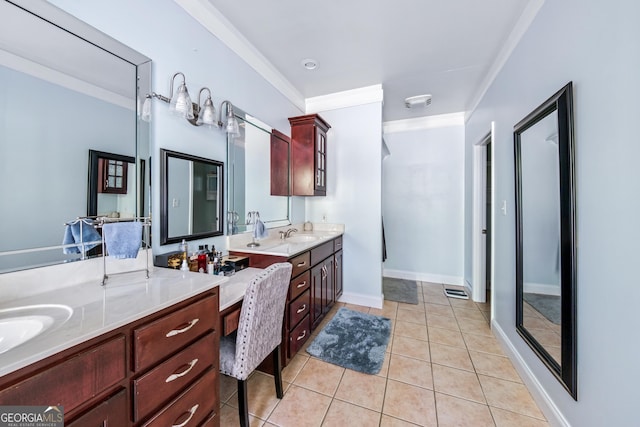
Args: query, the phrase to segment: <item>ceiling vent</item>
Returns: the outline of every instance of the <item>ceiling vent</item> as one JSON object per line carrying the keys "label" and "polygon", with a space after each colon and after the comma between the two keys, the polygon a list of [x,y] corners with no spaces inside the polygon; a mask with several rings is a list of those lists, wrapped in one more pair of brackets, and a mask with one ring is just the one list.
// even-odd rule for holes
{"label": "ceiling vent", "polygon": [[428,94],[422,95],[412,96],[405,99],[405,107],[410,109],[413,108],[421,108],[419,107],[425,108],[431,104],[432,99],[432,95]]}

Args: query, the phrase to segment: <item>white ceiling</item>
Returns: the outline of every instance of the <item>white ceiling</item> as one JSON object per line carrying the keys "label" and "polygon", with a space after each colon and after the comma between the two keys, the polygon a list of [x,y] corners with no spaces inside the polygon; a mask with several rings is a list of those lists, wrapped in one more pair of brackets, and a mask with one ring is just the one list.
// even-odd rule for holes
{"label": "white ceiling", "polygon": [[[473,108],[483,90],[504,59],[505,53],[513,39],[523,32],[543,1],[539,0],[330,0],[322,2],[303,0],[252,1],[210,0],[175,0],[213,33],[235,50],[249,52],[249,61],[257,69],[268,70],[263,75],[291,98],[297,95],[308,98],[382,83],[384,94],[383,120],[387,121],[467,111]],[[404,98],[421,94],[430,94],[434,97],[429,107],[412,110],[404,108]],[[304,58],[312,58],[318,61],[318,68],[310,72],[300,64]],[[236,43],[229,43],[223,31],[237,34]],[[218,16],[216,23],[203,17],[204,12]],[[256,66],[261,60],[267,65]]]}

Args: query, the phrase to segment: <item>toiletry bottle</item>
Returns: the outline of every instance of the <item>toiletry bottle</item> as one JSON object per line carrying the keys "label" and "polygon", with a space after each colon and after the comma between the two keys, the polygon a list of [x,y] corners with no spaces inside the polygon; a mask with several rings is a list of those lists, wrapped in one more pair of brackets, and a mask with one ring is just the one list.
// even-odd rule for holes
{"label": "toiletry bottle", "polygon": [[198,252],[194,252],[190,255],[189,260],[189,267],[190,271],[197,272],[198,272]]}
{"label": "toiletry bottle", "polygon": [[202,273],[206,273],[207,263],[207,256],[203,245],[199,245],[197,260],[198,264],[198,271]]}
{"label": "toiletry bottle", "polygon": [[182,252],[182,260],[185,261],[187,260],[188,249],[188,245],[185,239],[183,239],[179,246],[179,251]]}

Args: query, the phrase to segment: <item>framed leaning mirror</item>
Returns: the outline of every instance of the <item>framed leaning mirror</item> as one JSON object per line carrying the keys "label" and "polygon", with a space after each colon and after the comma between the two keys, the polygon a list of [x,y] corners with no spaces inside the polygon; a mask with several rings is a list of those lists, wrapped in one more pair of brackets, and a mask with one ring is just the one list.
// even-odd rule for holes
{"label": "framed leaning mirror", "polygon": [[572,83],[570,82],[527,116],[514,127],[516,203],[516,327],[518,332],[573,397],[577,400],[576,258],[574,153],[572,99]]}
{"label": "framed leaning mirror", "polygon": [[217,161],[177,152],[161,149],[160,194],[160,240],[162,245],[179,242],[183,239],[188,240],[193,240],[222,235],[223,231],[223,163]]}

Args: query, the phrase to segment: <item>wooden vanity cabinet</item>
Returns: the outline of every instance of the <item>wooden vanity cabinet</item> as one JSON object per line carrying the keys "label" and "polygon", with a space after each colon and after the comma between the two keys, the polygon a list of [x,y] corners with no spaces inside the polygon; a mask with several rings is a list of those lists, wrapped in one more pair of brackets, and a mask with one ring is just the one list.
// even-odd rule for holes
{"label": "wooden vanity cabinet", "polygon": [[289,118],[291,129],[290,160],[291,182],[291,195],[302,196],[325,196],[327,184],[327,133],[331,126],[317,114],[301,116]]}
{"label": "wooden vanity cabinet", "polygon": [[290,196],[290,169],[289,165],[290,137],[273,128],[271,135],[270,142],[270,187],[271,195],[278,196]]}
{"label": "wooden vanity cabinet", "polygon": [[184,426],[197,425],[219,426],[219,382],[218,289],[213,289],[51,356],[0,378],[0,405],[63,405],[65,414],[65,425],[81,427],[86,426],[133,426],[178,425],[190,419]]}

